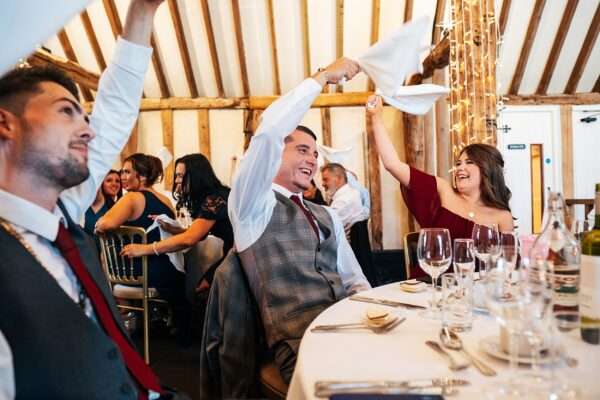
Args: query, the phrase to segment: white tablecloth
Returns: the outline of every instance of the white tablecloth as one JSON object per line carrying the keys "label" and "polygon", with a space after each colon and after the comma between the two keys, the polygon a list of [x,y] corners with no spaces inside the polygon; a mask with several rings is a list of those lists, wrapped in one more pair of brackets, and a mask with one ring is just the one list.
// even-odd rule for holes
{"label": "white tablecloth", "polygon": [[[307,330],[302,340],[295,370],[288,392],[288,399],[314,399],[314,385],[317,380],[398,380],[441,377],[454,377],[468,380],[472,385],[459,388],[460,394],[451,398],[464,399],[480,399],[482,390],[486,385],[504,381],[508,378],[508,364],[484,354],[479,348],[479,341],[483,338],[498,334],[498,325],[490,315],[476,313],[472,332],[461,334],[466,348],[497,370],[498,375],[494,377],[484,377],[473,367],[457,372],[450,371],[445,360],[423,343],[427,340],[437,340],[441,322],[420,317],[417,310],[386,308],[399,311],[407,317],[406,321],[391,331],[384,334],[376,334],[366,330],[357,330],[332,333],[314,333]],[[579,359],[579,365],[575,368],[561,368],[558,373],[576,383],[581,388],[584,399],[600,399],[600,346],[587,344],[581,340],[578,331],[560,335],[569,355]],[[317,317],[310,326],[326,324],[361,321],[367,309],[381,306],[345,299],[330,307]],[[361,295],[426,305],[430,291],[413,294],[401,291],[398,282],[362,292]],[[520,371],[527,372],[529,367],[521,367]]]}

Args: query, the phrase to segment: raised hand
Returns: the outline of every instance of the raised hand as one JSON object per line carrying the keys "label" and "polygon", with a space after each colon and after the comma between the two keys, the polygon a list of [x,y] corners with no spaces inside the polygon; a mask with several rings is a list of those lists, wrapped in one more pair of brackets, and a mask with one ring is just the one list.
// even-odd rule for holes
{"label": "raised hand", "polygon": [[338,59],[323,69],[314,74],[312,77],[324,86],[326,83],[333,84],[338,83],[344,79],[350,80],[358,73],[362,70],[356,61],[343,57]]}
{"label": "raised hand", "polygon": [[370,95],[366,103],[366,109],[367,113],[371,116],[380,116],[382,112],[383,108],[383,102],[381,96],[377,95]]}

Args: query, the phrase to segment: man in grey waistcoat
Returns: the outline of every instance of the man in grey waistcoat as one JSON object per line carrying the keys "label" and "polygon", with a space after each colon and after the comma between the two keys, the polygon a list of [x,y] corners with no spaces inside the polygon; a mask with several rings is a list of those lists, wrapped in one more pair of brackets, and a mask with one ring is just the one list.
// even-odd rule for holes
{"label": "man in grey waistcoat", "polygon": [[229,213],[234,232],[235,247],[238,252],[253,295],[258,305],[268,346],[272,351],[284,381],[289,382],[293,372],[300,342],[304,332],[315,317],[329,306],[350,294],[370,287],[346,239],[341,221],[331,209],[303,201],[302,196],[318,168],[316,137],[311,130],[298,124],[327,83],[339,83],[343,78],[350,79],[361,70],[358,63],[342,57],[318,72],[272,104],[262,115],[262,120],[239,167],[233,182],[229,200]]}
{"label": "man in grey waistcoat", "polygon": [[122,36],[117,41],[112,59],[101,77],[92,114],[88,117],[78,100],[77,86],[64,73],[52,68],[21,68],[0,77],[0,255],[0,364],[0,399],[137,399],[180,398],[161,385],[128,338],[101,266],[94,242],[77,224],[92,202],[101,183],[127,141],[138,115],[145,74],[151,57],[150,38],[154,16],[162,0],[131,0]]}

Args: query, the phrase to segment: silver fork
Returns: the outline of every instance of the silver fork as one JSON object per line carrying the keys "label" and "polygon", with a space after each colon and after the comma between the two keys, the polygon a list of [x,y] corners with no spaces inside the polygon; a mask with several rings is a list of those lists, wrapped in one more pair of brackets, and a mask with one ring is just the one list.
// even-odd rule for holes
{"label": "silver fork", "polygon": [[394,317],[384,324],[377,326],[368,325],[367,323],[346,323],[340,324],[318,325],[311,329],[311,332],[332,332],[340,330],[349,329],[369,329],[376,333],[384,333],[389,331],[405,321],[407,319],[404,317],[402,318]]}

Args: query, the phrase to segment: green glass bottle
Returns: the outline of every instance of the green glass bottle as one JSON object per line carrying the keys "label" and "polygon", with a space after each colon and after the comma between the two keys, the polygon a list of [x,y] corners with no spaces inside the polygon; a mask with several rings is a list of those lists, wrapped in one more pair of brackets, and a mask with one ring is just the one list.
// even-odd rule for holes
{"label": "green glass bottle", "polygon": [[582,253],[581,264],[580,307],[581,323],[581,337],[585,342],[593,344],[600,344],[600,183],[595,184],[595,220],[593,229],[583,235],[581,242]]}

